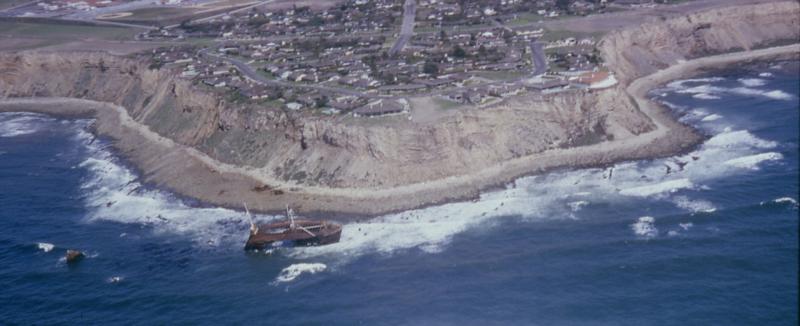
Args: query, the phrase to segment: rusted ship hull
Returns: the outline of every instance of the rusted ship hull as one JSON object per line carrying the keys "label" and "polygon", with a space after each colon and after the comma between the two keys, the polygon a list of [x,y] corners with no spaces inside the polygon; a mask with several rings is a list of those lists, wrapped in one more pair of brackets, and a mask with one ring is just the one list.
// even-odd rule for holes
{"label": "rusted ship hull", "polygon": [[245,246],[245,250],[260,250],[281,247],[294,247],[317,246],[330,244],[338,242],[341,236],[341,225],[325,222],[321,222],[306,220],[297,220],[293,228],[290,222],[281,222],[269,224],[259,225],[257,229],[250,234]]}

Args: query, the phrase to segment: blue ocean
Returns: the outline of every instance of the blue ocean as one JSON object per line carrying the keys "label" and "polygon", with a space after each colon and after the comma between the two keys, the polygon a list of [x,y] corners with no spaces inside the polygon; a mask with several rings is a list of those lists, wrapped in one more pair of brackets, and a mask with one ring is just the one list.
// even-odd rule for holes
{"label": "blue ocean", "polygon": [[[346,223],[340,243],[323,247],[283,249],[270,255],[242,251],[249,225],[245,213],[205,205],[138,182],[137,171],[115,154],[108,139],[96,138],[89,132],[91,120],[65,120],[31,113],[0,113],[0,325],[104,324],[185,325],[207,324],[410,325],[798,325],[798,141],[800,72],[796,61],[737,66],[670,83],[652,92],[652,96],[671,108],[680,119],[704,131],[708,140],[691,152],[663,159],[619,163],[611,167],[560,171],[518,179],[504,188],[485,192],[478,200],[447,204]],[[66,249],[81,249],[87,257],[76,265],[64,263]],[[266,222],[281,216],[256,215]]]}

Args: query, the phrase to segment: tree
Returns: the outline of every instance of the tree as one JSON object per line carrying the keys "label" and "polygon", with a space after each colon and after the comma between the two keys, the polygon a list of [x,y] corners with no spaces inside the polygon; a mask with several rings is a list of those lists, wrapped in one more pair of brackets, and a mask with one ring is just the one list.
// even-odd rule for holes
{"label": "tree", "polygon": [[455,45],[452,52],[453,56],[457,58],[465,58],[467,54],[466,53],[466,52],[461,46],[457,45]]}
{"label": "tree", "polygon": [[325,95],[324,95],[321,97],[315,98],[315,104],[317,108],[321,108],[325,106],[329,103],[329,98]]}
{"label": "tree", "polygon": [[434,62],[430,61],[426,61],[424,65],[423,66],[423,72],[427,74],[434,75],[438,74],[439,70],[439,65]]}
{"label": "tree", "polygon": [[569,7],[571,3],[571,0],[556,0],[556,7],[561,10],[564,11],[568,11]]}
{"label": "tree", "polygon": [[486,56],[488,52],[485,46],[483,45],[481,45],[478,50],[479,56],[484,57]]}

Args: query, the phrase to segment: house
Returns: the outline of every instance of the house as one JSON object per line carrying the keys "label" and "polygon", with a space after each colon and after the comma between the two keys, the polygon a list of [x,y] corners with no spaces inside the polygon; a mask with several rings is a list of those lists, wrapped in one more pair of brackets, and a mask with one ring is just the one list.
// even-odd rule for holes
{"label": "house", "polygon": [[396,101],[391,100],[379,99],[379,100],[369,103],[353,111],[354,116],[378,116],[382,115],[391,114],[401,113],[405,111],[405,107],[400,103]]}

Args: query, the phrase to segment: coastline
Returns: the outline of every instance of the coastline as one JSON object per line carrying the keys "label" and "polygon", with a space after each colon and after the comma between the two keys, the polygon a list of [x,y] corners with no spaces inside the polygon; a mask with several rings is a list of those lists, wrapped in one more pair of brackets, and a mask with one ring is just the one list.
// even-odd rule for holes
{"label": "coastline", "polygon": [[[43,113],[70,118],[79,117],[92,117],[96,119],[94,131],[98,135],[110,137],[117,152],[136,166],[144,183],[169,190],[214,205],[237,208],[245,201],[255,211],[278,212],[287,204],[306,214],[331,216],[342,219],[352,219],[356,216],[370,216],[477,197],[485,189],[505,184],[523,176],[541,173],[558,168],[580,168],[602,166],[623,161],[658,158],[689,151],[701,142],[704,137],[692,128],[676,121],[669,110],[647,98],[647,93],[652,89],[669,81],[687,77],[702,68],[718,66],[740,61],[772,57],[800,52],[800,43],[784,46],[716,55],[684,61],[632,81],[624,91],[631,97],[642,112],[656,124],[655,130],[633,137],[586,146],[551,150],[506,161],[474,173],[390,188],[330,188],[289,184],[262,174],[253,168],[235,166],[217,161],[198,150],[181,145],[152,131],[148,127],[133,120],[124,108],[112,104],[74,98],[11,98],[0,100],[0,111],[23,111]],[[286,189],[286,193],[264,190],[264,185]]]}

